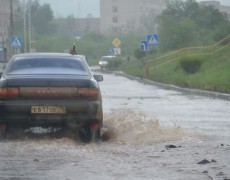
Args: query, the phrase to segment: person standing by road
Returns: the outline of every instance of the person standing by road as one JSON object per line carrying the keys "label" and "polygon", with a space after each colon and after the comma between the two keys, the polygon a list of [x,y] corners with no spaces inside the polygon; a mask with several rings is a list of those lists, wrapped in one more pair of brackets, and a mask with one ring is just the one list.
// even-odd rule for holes
{"label": "person standing by road", "polygon": [[78,54],[76,50],[75,44],[74,43],[73,48],[68,52],[73,55],[77,55]]}

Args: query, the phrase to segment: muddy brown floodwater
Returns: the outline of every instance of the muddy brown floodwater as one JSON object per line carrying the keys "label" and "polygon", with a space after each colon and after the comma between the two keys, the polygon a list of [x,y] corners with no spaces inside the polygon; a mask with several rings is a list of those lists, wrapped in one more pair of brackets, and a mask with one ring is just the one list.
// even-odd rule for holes
{"label": "muddy brown floodwater", "polygon": [[96,179],[105,180],[112,179],[116,180],[121,179],[136,180],[147,179],[160,180],[164,179],[177,180],[207,180],[211,179],[218,180],[226,180],[230,179],[230,102],[228,101],[198,96],[184,94],[176,91],[166,90],[122,77],[103,73],[104,77],[104,81],[100,83],[103,97],[105,126],[103,129],[104,137],[108,138],[107,140],[96,144],[84,144],[79,141],[73,140],[70,135],[60,138],[54,138],[46,137],[39,138],[9,139],[5,142],[0,142],[0,180],[28,180],[32,179],[57,180]]}

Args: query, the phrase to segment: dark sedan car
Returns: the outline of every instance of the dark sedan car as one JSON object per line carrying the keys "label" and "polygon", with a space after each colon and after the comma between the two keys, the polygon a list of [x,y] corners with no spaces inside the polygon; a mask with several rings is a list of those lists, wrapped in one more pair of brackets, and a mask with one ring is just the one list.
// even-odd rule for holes
{"label": "dark sedan car", "polygon": [[28,54],[21,54],[13,56],[8,63],[0,79],[0,133],[2,137],[6,135],[8,129],[18,127],[22,128],[39,127],[65,127],[76,130],[83,136],[85,140],[92,140],[92,138],[96,139],[100,137],[100,130],[103,124],[103,114],[101,94],[98,82],[103,81],[103,75],[93,75],[88,66],[85,60],[78,56],[62,53],[36,53],[32,54]]}

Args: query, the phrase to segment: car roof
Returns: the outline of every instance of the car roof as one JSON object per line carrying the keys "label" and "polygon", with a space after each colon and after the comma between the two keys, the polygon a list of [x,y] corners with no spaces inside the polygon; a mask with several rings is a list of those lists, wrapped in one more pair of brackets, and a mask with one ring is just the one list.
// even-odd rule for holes
{"label": "car roof", "polygon": [[103,56],[101,57],[110,58],[115,58],[117,56],[108,55],[107,56]]}
{"label": "car roof", "polygon": [[81,57],[79,56],[75,56],[68,53],[20,53],[22,54],[17,54],[12,57],[52,57],[50,58],[55,57],[66,57],[70,58],[73,57],[71,58]]}

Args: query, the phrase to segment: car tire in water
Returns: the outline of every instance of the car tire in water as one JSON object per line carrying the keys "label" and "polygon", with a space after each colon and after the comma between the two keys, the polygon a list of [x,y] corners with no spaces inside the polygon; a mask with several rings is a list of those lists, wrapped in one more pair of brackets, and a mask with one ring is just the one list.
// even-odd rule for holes
{"label": "car tire in water", "polygon": [[83,126],[81,129],[80,129],[78,133],[79,135],[79,137],[81,141],[86,143],[93,142],[98,142],[96,141],[100,140],[100,129],[94,129],[90,128],[90,126],[88,125]]}
{"label": "car tire in water", "polygon": [[0,128],[0,141],[5,141],[7,136],[7,129],[5,128]]}

